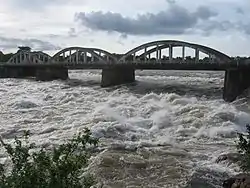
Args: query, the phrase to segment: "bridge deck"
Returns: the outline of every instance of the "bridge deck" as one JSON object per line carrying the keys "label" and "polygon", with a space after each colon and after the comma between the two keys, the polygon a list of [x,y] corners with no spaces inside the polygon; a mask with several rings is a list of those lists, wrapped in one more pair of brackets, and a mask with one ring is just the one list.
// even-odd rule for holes
{"label": "bridge deck", "polygon": [[120,67],[125,67],[142,70],[204,70],[219,71],[237,69],[241,69],[250,68],[250,63],[249,63],[233,61],[229,63],[211,63],[201,62],[193,63],[181,62],[175,63],[177,62],[161,61],[147,61],[145,62],[137,62],[113,63],[97,62],[83,63],[79,62],[78,64],[68,63],[63,63],[59,62],[55,63],[39,64],[9,64],[5,63],[1,64],[0,62],[0,67],[41,67],[64,67],[72,70],[85,69],[102,69]]}

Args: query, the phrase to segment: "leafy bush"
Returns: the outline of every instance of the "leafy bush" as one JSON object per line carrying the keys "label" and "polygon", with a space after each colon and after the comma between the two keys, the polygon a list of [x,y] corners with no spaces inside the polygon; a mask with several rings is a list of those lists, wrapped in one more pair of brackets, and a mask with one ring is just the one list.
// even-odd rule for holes
{"label": "leafy bush", "polygon": [[246,126],[247,130],[247,134],[238,133],[239,141],[238,139],[237,146],[238,150],[240,154],[242,154],[240,159],[240,163],[241,167],[244,171],[249,172],[250,170],[250,125],[248,125]]}
{"label": "leafy bush", "polygon": [[83,134],[76,135],[73,139],[71,139],[66,143],[53,148],[52,150],[46,150],[45,148],[37,149],[35,144],[28,141],[29,136],[29,132],[25,132],[24,136],[21,138],[16,137],[13,146],[4,142],[1,138],[0,142],[4,148],[11,162],[11,167],[7,168],[4,164],[0,164],[0,187],[3,188],[89,188],[95,183],[94,178],[90,175],[83,175],[86,167],[91,154],[87,148],[88,145],[97,146],[98,140],[92,137],[90,132],[87,128]]}

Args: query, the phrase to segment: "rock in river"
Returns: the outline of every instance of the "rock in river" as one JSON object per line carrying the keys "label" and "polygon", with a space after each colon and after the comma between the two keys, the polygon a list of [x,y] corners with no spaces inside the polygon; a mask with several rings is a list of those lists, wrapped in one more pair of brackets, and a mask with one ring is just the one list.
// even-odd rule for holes
{"label": "rock in river", "polygon": [[250,188],[250,174],[246,174],[242,173],[243,174],[239,174],[233,177],[228,179],[223,182],[223,188]]}

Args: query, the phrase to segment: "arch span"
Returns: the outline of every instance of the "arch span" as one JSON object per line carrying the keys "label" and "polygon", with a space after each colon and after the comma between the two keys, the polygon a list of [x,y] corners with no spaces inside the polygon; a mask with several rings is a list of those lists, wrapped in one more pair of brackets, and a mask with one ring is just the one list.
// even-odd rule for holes
{"label": "arch span", "polygon": [[23,51],[19,51],[10,58],[7,63],[12,64],[20,64],[24,63],[26,64],[28,62],[32,64],[40,64],[49,62],[49,61],[51,57],[47,54],[43,52],[39,51],[35,52]]}
{"label": "arch span", "polygon": [[143,44],[129,51],[122,56],[119,60],[120,61],[124,61],[130,56],[144,49],[151,47],[153,47],[153,48],[147,51],[140,55],[140,57],[156,52],[157,50],[161,50],[166,48],[175,47],[187,47],[193,49],[198,49],[199,51],[204,53],[210,56],[211,54],[222,61],[229,62],[231,58],[227,55],[226,54],[212,48],[205,46],[197,44],[182,41],[172,40],[162,40],[158,41],[155,41]]}
{"label": "arch span", "polygon": [[46,53],[42,52],[43,51],[40,51],[36,52],[31,52],[31,54],[42,62],[46,63],[50,61],[49,60],[51,59],[51,56]]}
{"label": "arch span", "polygon": [[[117,58],[109,52],[106,51],[101,49],[96,48],[92,48],[76,47],[68,47],[70,48],[66,48],[56,53],[52,58],[52,60],[57,61],[60,56],[67,52],[70,52],[70,55],[67,57],[63,57],[64,59],[62,60],[66,61],[70,60],[69,59],[77,57],[77,55],[85,53],[89,53],[90,54],[94,57],[98,59],[100,61],[106,62],[107,63],[112,62],[116,62],[117,60]],[[71,51],[76,51],[72,54],[71,55]]]}

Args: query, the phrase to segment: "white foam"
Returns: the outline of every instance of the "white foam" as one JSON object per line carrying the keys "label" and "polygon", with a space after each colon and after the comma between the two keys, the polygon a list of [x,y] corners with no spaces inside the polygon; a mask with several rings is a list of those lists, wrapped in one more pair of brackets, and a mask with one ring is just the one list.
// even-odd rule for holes
{"label": "white foam", "polygon": [[[40,144],[45,144],[59,142],[66,138],[70,138],[72,135],[85,127],[89,127],[95,136],[102,139],[107,146],[133,149],[139,147],[149,147],[169,144],[178,147],[185,147],[190,144],[198,144],[220,142],[232,142],[235,138],[235,132],[240,131],[245,131],[245,124],[250,123],[250,117],[248,113],[240,111],[234,104],[228,104],[220,99],[200,98],[196,96],[189,96],[187,89],[183,95],[172,92],[163,92],[159,93],[154,91],[142,93],[138,92],[145,86],[139,82],[134,86],[103,89],[98,86],[92,86],[91,82],[100,82],[100,72],[72,71],[72,76],[80,81],[75,81],[72,87],[70,81],[66,82],[55,81],[51,82],[40,83],[24,80],[0,80],[0,89],[8,94],[1,95],[1,101],[0,122],[6,123],[0,132],[4,135],[17,134],[19,129],[30,129],[33,134],[31,138]],[[152,82],[147,86],[154,90],[154,85],[163,83],[163,89],[169,80],[180,82],[201,82],[201,85],[209,86],[209,82],[216,82],[222,78],[215,78],[211,77],[202,78],[198,77],[164,76],[140,76],[140,80]],[[213,153],[208,146],[207,153]],[[31,121],[27,122],[28,119],[34,119],[34,122]],[[86,80],[91,84],[84,84]],[[228,150],[225,145],[224,151]],[[221,149],[220,145],[217,149]]]}

